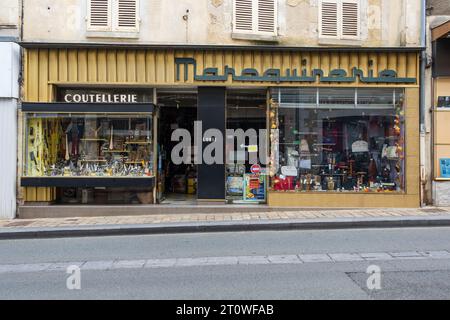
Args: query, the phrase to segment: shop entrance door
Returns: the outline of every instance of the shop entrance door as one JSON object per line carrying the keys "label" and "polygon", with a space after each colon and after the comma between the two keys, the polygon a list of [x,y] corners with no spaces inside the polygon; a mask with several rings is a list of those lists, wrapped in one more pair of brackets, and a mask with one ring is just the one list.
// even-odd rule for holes
{"label": "shop entrance door", "polygon": [[[187,130],[193,138],[194,134],[194,123],[197,118],[197,92],[169,92],[158,92],[159,121],[158,130],[158,197],[160,202],[164,204],[173,204],[178,205],[191,204],[195,204],[197,199],[197,167],[194,163],[193,159],[188,163],[175,164],[172,160],[171,156],[172,150],[179,142],[175,141],[171,141],[172,134],[175,130],[180,129]],[[191,153],[192,158],[194,153]]]}
{"label": "shop entrance door", "polygon": [[[227,128],[227,141],[225,153],[227,162],[226,167],[226,198],[228,203],[245,203],[262,204],[267,202],[267,184],[268,182],[266,168],[267,161],[266,157],[267,135],[265,131],[267,127],[267,90],[228,90],[227,95],[226,122]],[[234,130],[234,136],[232,135],[230,130]]]}

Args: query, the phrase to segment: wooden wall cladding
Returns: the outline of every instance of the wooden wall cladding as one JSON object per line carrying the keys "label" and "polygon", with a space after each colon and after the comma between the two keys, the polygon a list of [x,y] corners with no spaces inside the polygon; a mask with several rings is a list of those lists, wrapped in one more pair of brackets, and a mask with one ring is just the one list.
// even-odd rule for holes
{"label": "wooden wall cladding", "polygon": [[[386,69],[395,70],[399,77],[418,78],[418,55],[414,53],[396,52],[303,52],[283,52],[224,50],[193,51],[173,50],[157,50],[93,49],[27,49],[25,53],[25,92],[26,102],[48,102],[54,99],[54,85],[103,86],[175,86],[179,85],[192,86],[268,86],[381,86],[413,87],[419,85],[391,84],[363,84],[358,79],[356,83],[309,83],[287,82],[280,83],[256,82],[234,82],[230,79],[222,82],[194,81],[193,66],[188,67],[188,80],[184,82],[184,76],[177,82],[175,58],[192,58],[196,59],[198,74],[205,68],[217,67],[220,73],[226,65],[233,67],[237,73],[246,68],[253,68],[262,74],[266,70],[271,68],[283,70],[289,69],[301,71],[305,67],[309,73],[314,68],[322,69],[326,74],[332,69],[345,69],[349,75],[353,67],[359,68],[366,74],[370,68],[375,74]],[[184,74],[183,65],[179,73]]]}

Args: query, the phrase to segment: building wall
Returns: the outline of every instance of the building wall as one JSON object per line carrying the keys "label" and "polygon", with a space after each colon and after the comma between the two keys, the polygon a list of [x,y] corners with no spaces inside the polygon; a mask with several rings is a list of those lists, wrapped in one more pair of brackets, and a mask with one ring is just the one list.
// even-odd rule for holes
{"label": "building wall", "polygon": [[[190,44],[255,44],[259,41],[239,40],[232,38],[232,16],[233,0],[140,0],[140,31],[137,37],[121,38],[119,34],[110,32],[94,33],[86,31],[87,0],[24,0],[24,41],[66,42],[118,42]],[[356,43],[337,41],[326,43],[319,42],[318,31],[319,0],[278,0],[278,45],[318,46],[323,45],[338,45],[347,44],[366,47],[371,46],[379,47],[420,46],[420,0],[361,0],[361,41]],[[188,9],[188,21],[182,20]]]}
{"label": "building wall", "polygon": [[10,42],[0,42],[0,73],[0,149],[2,152],[0,159],[0,168],[2,168],[2,174],[0,186],[0,219],[15,217],[16,209],[16,179],[17,157],[17,107],[19,92],[18,83],[20,50],[17,44]]}
{"label": "building wall", "polygon": [[19,34],[20,24],[20,4],[19,0],[2,0],[1,8],[0,13],[0,37],[10,37],[17,38]]}
{"label": "building wall", "polygon": [[431,15],[450,15],[450,4],[448,0],[427,0],[427,4],[428,12]]}
{"label": "building wall", "polygon": [[[426,176],[426,190],[431,203],[438,206],[450,206],[449,192],[450,188],[450,181],[440,178],[440,171],[438,159],[442,157],[447,157],[450,153],[450,145],[448,125],[448,112],[436,110],[438,95],[450,95],[450,80],[447,78],[433,78],[433,68],[431,63],[429,68],[427,68],[425,80],[426,108],[426,126],[427,137],[425,147],[425,157],[428,162]],[[429,16],[427,18],[427,55],[431,61],[433,53],[432,50],[432,35],[431,30],[442,25],[450,20],[450,5],[449,1],[445,1],[429,0],[427,3]]]}
{"label": "building wall", "polygon": [[9,219],[15,217],[16,211],[16,188],[17,148],[17,108],[19,96],[20,52],[19,46],[14,43],[20,36],[20,0],[2,0],[0,8],[0,98],[0,149],[2,152],[0,159],[0,168],[2,168],[2,174],[0,186],[0,219]]}

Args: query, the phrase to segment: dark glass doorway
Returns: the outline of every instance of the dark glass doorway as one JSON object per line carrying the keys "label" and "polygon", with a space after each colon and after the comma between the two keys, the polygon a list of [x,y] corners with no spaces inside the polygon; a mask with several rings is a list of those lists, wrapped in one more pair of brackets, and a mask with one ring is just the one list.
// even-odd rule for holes
{"label": "dark glass doorway", "polygon": [[[228,136],[225,154],[227,160],[226,171],[226,198],[228,203],[266,203],[266,195],[267,181],[265,173],[266,163],[265,159],[262,159],[264,150],[260,148],[261,144],[266,144],[265,137],[260,135],[260,129],[267,129],[267,91],[265,90],[230,90],[227,92],[226,125],[227,129],[237,130],[241,129],[251,136],[251,132],[255,133],[256,137],[250,138],[247,134],[242,147],[242,142],[234,136],[234,143],[231,144]],[[251,173],[252,162],[250,164],[250,157],[257,157],[258,163],[262,170],[261,174],[257,175]]]}
{"label": "dark glass doorway", "polygon": [[185,129],[189,131],[192,137],[194,137],[194,123],[197,118],[197,93],[185,92],[158,92],[159,121],[158,132],[158,190],[160,201],[165,204],[186,204],[195,203],[197,196],[197,168],[192,158],[192,164],[185,164],[175,165],[171,159],[171,154],[173,147],[179,143],[171,141],[172,132],[177,129]]}

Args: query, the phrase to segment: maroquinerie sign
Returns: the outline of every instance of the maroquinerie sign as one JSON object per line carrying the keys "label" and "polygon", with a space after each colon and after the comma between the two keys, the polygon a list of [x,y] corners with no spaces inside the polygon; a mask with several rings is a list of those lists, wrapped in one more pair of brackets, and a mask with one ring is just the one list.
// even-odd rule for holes
{"label": "maroquinerie sign", "polygon": [[128,94],[96,93],[98,94],[90,93],[65,93],[63,96],[64,102],[69,103],[138,103],[138,94]]}
{"label": "maroquinerie sign", "polygon": [[194,81],[227,81],[230,79],[237,82],[263,82],[284,83],[288,82],[309,83],[313,83],[317,82],[324,83],[336,83],[340,82],[347,83],[353,83],[358,80],[363,83],[392,83],[417,84],[416,78],[403,77],[399,77],[396,71],[386,69],[374,74],[374,70],[369,70],[365,75],[364,71],[356,67],[351,69],[351,74],[348,74],[346,70],[342,69],[338,69],[330,70],[327,75],[322,69],[313,69],[309,74],[306,68],[299,71],[296,69],[289,69],[283,70],[270,68],[261,73],[257,70],[253,68],[246,68],[237,73],[235,69],[226,65],[221,73],[218,68],[211,67],[203,69],[200,75],[198,73],[196,60],[192,58],[175,58],[176,74],[176,80],[180,82],[180,66],[184,66],[184,81],[188,81],[189,77],[189,65],[193,65],[194,77]]}

